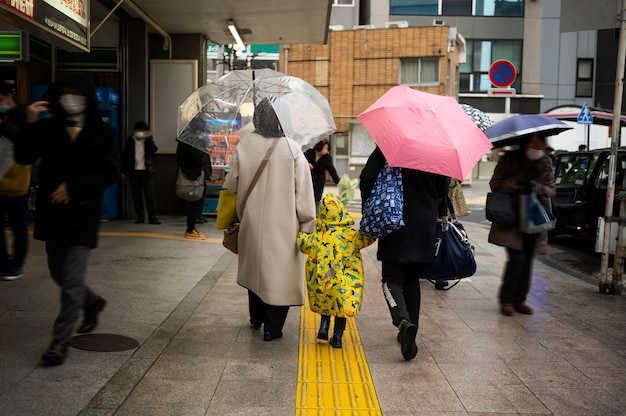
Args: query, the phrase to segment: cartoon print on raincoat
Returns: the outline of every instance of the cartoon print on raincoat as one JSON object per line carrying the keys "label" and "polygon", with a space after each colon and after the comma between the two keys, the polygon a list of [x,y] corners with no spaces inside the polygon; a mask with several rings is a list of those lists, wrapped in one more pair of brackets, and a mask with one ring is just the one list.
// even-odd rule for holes
{"label": "cartoon print on raincoat", "polygon": [[298,232],[297,246],[300,251],[307,255],[305,270],[309,303],[310,308],[313,312],[340,317],[355,317],[359,312],[361,307],[363,292],[363,269],[360,249],[370,245],[376,240],[352,228],[354,221],[338,197],[327,193],[320,202],[319,213],[315,223],[315,231],[309,234]]}

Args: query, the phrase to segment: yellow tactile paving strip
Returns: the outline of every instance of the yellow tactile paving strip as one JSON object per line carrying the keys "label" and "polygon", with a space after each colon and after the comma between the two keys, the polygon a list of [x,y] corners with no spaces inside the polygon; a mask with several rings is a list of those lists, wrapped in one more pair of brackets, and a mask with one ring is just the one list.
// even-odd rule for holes
{"label": "yellow tactile paving strip", "polygon": [[[346,329],[343,336],[343,347],[339,349],[333,348],[328,342],[316,340],[319,315],[311,312],[307,303],[301,309],[298,379],[296,399],[296,416],[318,416],[343,415],[366,416],[382,415],[359,335],[357,326],[354,319],[348,319]],[[331,323],[331,336],[333,319]]]}

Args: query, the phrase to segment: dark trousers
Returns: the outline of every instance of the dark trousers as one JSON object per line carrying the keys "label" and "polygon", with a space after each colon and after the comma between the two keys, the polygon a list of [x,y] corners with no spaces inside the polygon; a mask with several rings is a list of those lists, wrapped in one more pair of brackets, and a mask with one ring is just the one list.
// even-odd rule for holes
{"label": "dark trousers", "polygon": [[151,220],[156,218],[156,209],[154,196],[152,175],[149,174],[147,170],[133,170],[129,172],[129,182],[134,208],[138,219],[144,219],[144,196],[145,198],[145,204],[148,217]]}
{"label": "dark trousers", "polygon": [[[28,246],[28,207],[29,193],[16,197],[0,197],[0,266],[11,265],[17,267],[22,268],[26,257]],[[4,228],[4,218],[8,213],[8,223],[13,235],[12,257],[9,256],[8,246],[3,228]]]}
{"label": "dark trousers", "polygon": [[53,338],[56,342],[67,342],[72,334],[80,317],[80,310],[90,306],[98,297],[86,284],[86,270],[91,249],[87,246],[46,243],[46,249],[49,271],[53,279],[61,289],[61,306],[60,311],[54,323]]}
{"label": "dark trousers", "polygon": [[421,299],[421,292],[419,278],[423,271],[427,269],[430,264],[422,263],[401,263],[386,261],[382,261],[382,284],[384,296],[391,314],[393,324],[398,327],[403,320],[407,320],[419,327],[419,318]]}
{"label": "dark trousers", "polygon": [[264,332],[269,332],[273,334],[281,334],[289,310],[289,306],[276,306],[267,304],[260,299],[254,292],[248,290],[249,306],[250,317],[251,321],[254,325],[259,326],[262,322],[264,325]]}
{"label": "dark trousers", "polygon": [[206,195],[206,187],[203,196],[200,200],[196,201],[185,201],[186,208],[187,226],[187,231],[192,232],[196,227],[196,223],[199,216],[201,216],[204,207],[204,203]]}
{"label": "dark trousers", "polygon": [[524,234],[522,250],[518,250],[507,248],[508,259],[505,268],[499,294],[500,303],[506,303],[521,304],[525,302],[530,289],[532,266],[536,242],[536,234]]}

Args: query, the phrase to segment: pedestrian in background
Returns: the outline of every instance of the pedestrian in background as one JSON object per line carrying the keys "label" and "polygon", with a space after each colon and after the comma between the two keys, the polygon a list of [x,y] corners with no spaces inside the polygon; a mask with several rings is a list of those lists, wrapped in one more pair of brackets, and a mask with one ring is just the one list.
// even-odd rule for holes
{"label": "pedestrian in background", "polygon": [[[282,331],[290,306],[302,305],[304,301],[303,255],[296,248],[296,238],[299,231],[308,232],[313,231],[316,209],[308,164],[298,144],[284,135],[279,121],[269,101],[265,99],[256,105],[253,118],[255,130],[239,142],[230,160],[230,170],[226,176],[224,185],[231,192],[237,194],[237,214],[241,221],[238,242],[238,262],[237,283],[248,290],[250,321],[255,328],[263,328],[263,338],[266,342],[283,336]],[[258,169],[274,140],[278,140],[258,181],[250,193],[243,212],[242,202]]]}
{"label": "pedestrian in background", "polygon": [[[518,225],[507,226],[492,223],[488,238],[490,243],[506,248],[508,258],[505,267],[502,278],[502,284],[499,291],[500,312],[506,316],[511,316],[516,312],[524,314],[533,314],[533,309],[526,303],[531,284],[532,265],[535,252],[542,254],[546,254],[548,241],[547,230],[537,234],[523,233]],[[492,192],[515,194],[527,194],[531,192],[533,187],[541,199],[546,200],[555,196],[556,191],[551,161],[545,154],[546,141],[544,137],[534,134],[523,139],[519,149],[505,154],[498,162],[489,184]]]}
{"label": "pedestrian in background", "polygon": [[[16,162],[24,164],[32,163],[37,157],[41,157],[40,196],[37,201],[34,237],[45,242],[50,274],[61,290],[61,308],[54,325],[52,342],[41,360],[53,365],[62,364],[66,358],[68,343],[79,319],[81,308],[84,313],[83,321],[78,329],[78,333],[89,333],[97,327],[99,314],[106,305],[105,299],[95,294],[86,283],[87,264],[91,250],[97,246],[101,212],[103,190],[115,183],[120,176],[120,156],[114,129],[101,118],[94,84],[83,75],[70,75],[64,80],[55,82],[44,92],[43,101],[36,101],[27,107],[26,121],[20,129],[16,146]],[[45,111],[51,111],[54,116],[37,121],[38,115]]]}
{"label": "pedestrian in background", "polygon": [[[391,314],[393,325],[399,329],[398,339],[401,345],[401,352],[404,359],[408,361],[416,356],[418,349],[415,339],[418,331],[421,296],[419,277],[430,268],[435,256],[435,232],[438,219],[447,215],[447,205],[445,201],[449,186],[448,177],[411,169],[402,168],[402,180],[404,204],[403,209],[403,218],[405,226],[385,237],[379,238],[377,257],[382,263],[382,287],[384,296]],[[376,179],[386,160],[381,150],[377,147],[370,156],[360,176],[362,197],[365,202],[370,195]]]}
{"label": "pedestrian in background", "polygon": [[[5,82],[0,82],[0,134],[3,140],[8,140],[7,144],[8,148],[2,148],[8,155],[2,155],[11,158],[9,167],[0,178],[0,279],[7,281],[15,280],[23,276],[23,268],[28,249],[28,207],[31,173],[31,164],[21,165],[14,162],[14,144],[17,137],[18,127],[24,120],[25,108],[17,104],[12,86]],[[7,216],[13,238],[11,251],[4,231],[4,221]]]}
{"label": "pedestrian in background", "polygon": [[313,184],[315,202],[317,207],[318,206],[322,198],[326,180],[326,172],[328,172],[335,184],[338,184],[340,179],[333,164],[332,159],[329,153],[330,144],[328,140],[321,140],[312,148],[305,151],[305,156],[309,163],[309,167]]}
{"label": "pedestrian in background", "polygon": [[355,317],[360,312],[363,294],[363,266],[360,250],[372,244],[374,239],[352,228],[354,221],[339,198],[331,194],[325,194],[319,206],[319,213],[315,223],[315,232],[308,234],[299,231],[297,242],[299,250],[308,256],[305,265],[305,273],[310,310],[321,315],[320,328],[317,335],[317,339],[328,340],[331,316],[335,317],[332,337],[329,343],[336,348],[341,348],[347,317]]}
{"label": "pedestrian in background", "polygon": [[150,132],[149,126],[144,121],[140,121],[134,124],[134,133],[126,139],[124,146],[122,157],[122,172],[121,176],[122,180],[128,180],[136,216],[135,224],[144,223],[145,219],[144,214],[144,199],[149,222],[151,224],[161,224],[156,215],[156,206],[154,197],[153,178],[155,171],[155,155],[158,149]]}
{"label": "pedestrian in background", "polygon": [[[184,142],[177,140],[177,144],[176,157],[178,165],[184,175],[191,179],[198,179],[202,174],[204,179],[204,184],[210,178],[211,172],[207,171],[210,166],[210,155]],[[206,192],[206,186],[205,186],[203,195],[198,201],[185,201],[186,221],[186,229],[184,234],[185,238],[199,240],[203,240],[207,238],[196,229],[196,224],[203,211]],[[202,136],[204,131],[204,126],[200,120],[192,120],[190,127],[190,133],[196,136]]]}

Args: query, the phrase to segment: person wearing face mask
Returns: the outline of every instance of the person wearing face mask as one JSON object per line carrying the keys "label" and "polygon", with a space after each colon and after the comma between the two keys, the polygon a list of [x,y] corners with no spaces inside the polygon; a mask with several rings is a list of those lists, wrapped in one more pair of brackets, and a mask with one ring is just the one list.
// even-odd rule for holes
{"label": "person wearing face mask", "polygon": [[[546,254],[548,238],[546,231],[536,234],[527,234],[522,232],[518,225],[508,226],[492,223],[488,239],[490,243],[500,246],[505,247],[508,257],[503,274],[501,286],[499,292],[500,312],[506,316],[511,316],[516,312],[523,314],[533,314],[533,309],[526,303],[531,284],[532,265],[534,254]],[[538,134],[534,134],[520,139],[521,143],[519,150],[506,153],[497,164],[489,184],[492,192],[519,194],[528,194],[534,189],[545,203],[556,194],[554,175],[549,157],[545,154],[546,142],[544,137]]]}
{"label": "person wearing face mask", "polygon": [[[61,364],[66,360],[69,340],[77,326],[82,309],[83,319],[76,332],[85,333],[93,331],[98,324],[99,315],[106,305],[105,299],[93,292],[86,282],[87,266],[91,250],[97,246],[101,212],[103,190],[113,185],[120,176],[120,154],[113,127],[103,121],[100,113],[94,84],[85,76],[76,74],[54,83],[44,92],[42,101],[33,102],[26,109],[26,122],[20,126],[15,148],[15,158],[18,163],[32,163],[36,158],[41,157],[41,170],[34,228],[34,238],[45,242],[49,273],[60,288],[61,307],[53,327],[51,344],[41,358],[46,364],[55,365]],[[39,114],[45,111],[52,112],[52,117],[38,120]]]}
{"label": "person wearing face mask", "polygon": [[128,179],[136,217],[135,224],[144,223],[145,219],[144,214],[144,196],[145,198],[145,204],[150,224],[161,224],[156,215],[156,209],[153,188],[153,177],[155,170],[155,154],[158,149],[152,136],[149,132],[149,127],[144,121],[140,121],[134,124],[134,133],[126,139],[122,154],[122,180]]}
{"label": "person wearing face mask", "polygon": [[17,136],[18,126],[24,119],[24,107],[17,104],[15,100],[15,95],[11,86],[5,82],[0,82],[0,132],[1,140],[5,140],[7,147],[3,147],[3,156],[8,158],[7,169],[0,173],[0,224],[7,216],[9,226],[13,235],[12,250],[8,250],[8,241],[1,226],[0,229],[0,280],[10,281],[23,277],[23,268],[28,248],[28,206],[31,172],[31,164],[21,165],[14,162],[14,143]]}

